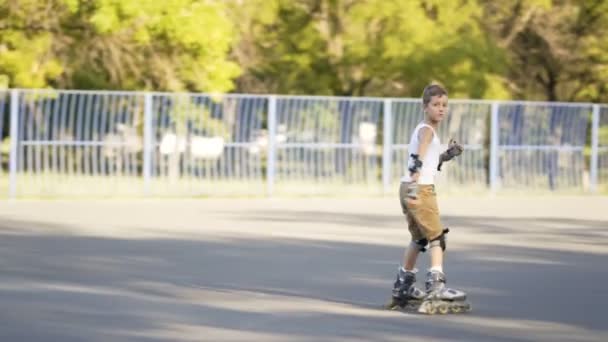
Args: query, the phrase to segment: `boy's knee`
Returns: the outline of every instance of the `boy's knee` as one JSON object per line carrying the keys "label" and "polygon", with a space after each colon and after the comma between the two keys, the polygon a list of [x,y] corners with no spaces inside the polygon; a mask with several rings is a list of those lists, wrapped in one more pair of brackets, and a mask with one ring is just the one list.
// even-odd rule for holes
{"label": "boy's knee", "polygon": [[420,252],[424,252],[428,249],[426,247],[428,243],[428,240],[425,238],[421,238],[423,239],[413,240],[410,243],[410,248],[414,248],[420,251]]}
{"label": "boy's knee", "polygon": [[429,245],[429,249],[435,247],[441,247],[442,251],[445,251],[447,247],[447,239],[446,235],[449,231],[449,228],[445,228],[447,229],[443,229],[442,233],[437,237],[434,238],[430,240]]}

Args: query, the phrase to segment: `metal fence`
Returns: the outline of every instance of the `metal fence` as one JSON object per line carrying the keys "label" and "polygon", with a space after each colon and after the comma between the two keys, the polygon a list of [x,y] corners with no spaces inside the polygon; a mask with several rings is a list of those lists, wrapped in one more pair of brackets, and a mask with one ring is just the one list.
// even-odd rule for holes
{"label": "metal fence", "polygon": [[499,186],[512,189],[518,188],[532,190],[542,189],[557,190],[572,188],[581,188],[584,181],[585,161],[584,155],[589,119],[592,113],[592,105],[587,105],[560,103],[531,103],[515,102],[500,104],[498,124],[499,133],[498,142],[498,178],[500,182]]}
{"label": "metal fence", "polygon": [[268,110],[268,99],[263,97],[230,95],[219,97],[191,94],[145,94],[144,101],[149,106],[145,113],[153,119],[146,121],[145,129],[151,139],[143,145],[148,147],[144,156],[149,155],[149,163],[145,157],[143,169],[147,190],[155,195],[170,194],[179,195],[183,194],[200,195],[219,193],[256,194],[264,193],[264,158],[266,154],[265,143],[267,139],[262,126],[266,121]]}
{"label": "metal fence", "polygon": [[141,96],[126,93],[110,92],[61,92],[50,90],[23,90],[11,95],[11,128],[10,137],[18,136],[17,140],[11,139],[12,150],[11,161],[16,174],[10,188],[14,195],[33,196],[53,196],[59,194],[97,195],[104,194],[111,195],[117,187],[125,194],[136,194],[142,190],[138,184],[141,167],[140,163],[142,146],[141,135],[136,131],[143,121],[143,102]]}
{"label": "metal fence", "polygon": [[594,111],[592,130],[592,151],[591,156],[592,160],[591,165],[591,171],[592,187],[597,186],[597,189],[591,189],[597,191],[608,192],[608,106],[597,106]]}
{"label": "metal fence", "polygon": [[[8,162],[9,150],[7,145],[2,138],[9,136],[9,130],[10,126],[8,121],[9,117],[6,113],[9,109],[9,92],[7,91],[0,90],[0,176],[4,176],[8,168]],[[4,189],[1,185],[0,189]]]}
{"label": "metal fence", "polygon": [[382,115],[382,101],[376,100],[344,98],[300,98],[279,97],[270,99],[276,102],[276,117],[269,122],[276,147],[274,167],[267,172],[274,173],[274,185],[270,185],[279,192],[295,193],[306,192],[323,192],[333,187],[333,191],[338,191],[337,187],[342,187],[344,191],[359,190],[367,187],[371,190],[379,190],[379,177],[381,173],[379,154],[378,136],[379,132],[378,128]]}
{"label": "metal fence", "polygon": [[[229,194],[248,195],[298,194],[393,193],[406,170],[408,144],[412,130],[423,118],[419,99],[227,95],[94,91],[0,90],[0,129],[2,140],[0,159],[2,183],[0,191],[12,197],[78,196],[198,196]],[[451,137],[465,146],[465,153],[444,167],[436,180],[442,191],[608,191],[608,107],[588,104],[450,100],[449,114],[438,131],[444,147]]]}

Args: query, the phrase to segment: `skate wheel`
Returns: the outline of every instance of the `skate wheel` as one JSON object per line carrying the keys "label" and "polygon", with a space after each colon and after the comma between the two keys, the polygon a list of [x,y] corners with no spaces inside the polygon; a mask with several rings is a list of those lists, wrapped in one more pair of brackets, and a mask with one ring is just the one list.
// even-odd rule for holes
{"label": "skate wheel", "polygon": [[432,305],[428,305],[427,308],[427,314],[431,315],[435,315],[433,314],[437,313],[437,309],[436,306]]}
{"label": "skate wheel", "polygon": [[394,309],[397,304],[394,300],[390,300],[390,301],[383,305],[383,308],[387,310],[394,310]]}
{"label": "skate wheel", "polygon": [[451,310],[454,313],[458,313],[462,312],[462,308],[458,306],[454,306],[456,307],[452,307]]}
{"label": "skate wheel", "polygon": [[384,306],[385,309],[390,310],[397,310],[399,307],[399,305],[395,304],[388,304]]}
{"label": "skate wheel", "polygon": [[406,304],[406,302],[393,298],[388,302],[388,303],[384,305],[384,308],[388,310],[399,310],[404,308]]}
{"label": "skate wheel", "polygon": [[447,304],[443,303],[438,306],[438,312],[441,314],[447,314],[449,312],[449,308]]}
{"label": "skate wheel", "polygon": [[422,304],[418,301],[408,301],[407,305],[406,305],[408,309],[415,310],[417,310],[421,305]]}

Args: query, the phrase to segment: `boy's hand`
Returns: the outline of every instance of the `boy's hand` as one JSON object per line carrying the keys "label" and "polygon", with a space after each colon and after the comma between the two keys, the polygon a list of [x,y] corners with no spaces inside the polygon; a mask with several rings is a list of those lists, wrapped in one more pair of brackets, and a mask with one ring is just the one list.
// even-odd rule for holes
{"label": "boy's hand", "polygon": [[464,149],[462,145],[458,144],[454,139],[450,139],[448,146],[448,149],[440,155],[440,158],[438,166],[438,171],[441,171],[441,167],[443,163],[443,162],[451,160],[462,153]]}
{"label": "boy's hand", "polygon": [[462,153],[464,149],[463,146],[458,143],[453,139],[450,139],[448,146],[448,150],[446,152],[451,155],[452,155],[452,158],[456,156],[458,156]]}
{"label": "boy's hand", "polygon": [[415,173],[410,174],[411,181],[417,183],[419,178],[420,174],[419,172],[415,172]]}

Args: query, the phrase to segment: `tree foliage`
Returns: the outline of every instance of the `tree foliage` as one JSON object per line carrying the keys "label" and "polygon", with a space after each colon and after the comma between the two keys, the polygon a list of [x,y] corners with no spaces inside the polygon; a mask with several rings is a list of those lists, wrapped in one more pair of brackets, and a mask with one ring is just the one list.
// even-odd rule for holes
{"label": "tree foliage", "polygon": [[234,26],[226,15],[226,7],[222,1],[173,0],[155,1],[113,0],[6,0],[0,3],[0,73],[10,80],[8,85],[12,87],[42,87],[110,89],[146,89],[180,91],[184,90],[205,91],[230,91],[240,70],[237,65],[226,58],[235,38]]}
{"label": "tree foliage", "polygon": [[453,97],[505,99],[509,98],[560,101],[608,101],[608,0],[457,0],[175,0],[153,1],[116,0],[0,0],[0,87],[39,87],[101,89],[145,89],[149,90],[374,96],[418,96],[423,86],[434,80],[445,84]]}
{"label": "tree foliage", "polygon": [[608,89],[606,82],[608,71],[608,1],[602,0],[566,0],[562,1],[534,0],[508,0],[499,2],[486,0],[482,4],[484,8],[484,29],[498,42],[508,60],[504,76],[510,91],[515,98],[572,101],[608,101]]}
{"label": "tree foliage", "polygon": [[425,84],[431,81],[440,81],[450,85],[452,92],[460,96],[492,96],[493,87],[487,84],[502,65],[501,56],[481,30],[478,21],[483,11],[475,1],[422,1],[376,0],[359,1],[347,0],[277,0],[265,12],[274,9],[275,15],[267,14],[244,22],[240,27],[245,37],[242,50],[255,51],[254,63],[250,63],[243,78],[248,79],[241,87],[244,92],[248,87],[261,92],[351,95],[416,95]]}

